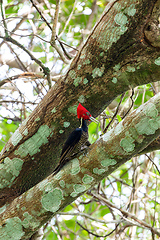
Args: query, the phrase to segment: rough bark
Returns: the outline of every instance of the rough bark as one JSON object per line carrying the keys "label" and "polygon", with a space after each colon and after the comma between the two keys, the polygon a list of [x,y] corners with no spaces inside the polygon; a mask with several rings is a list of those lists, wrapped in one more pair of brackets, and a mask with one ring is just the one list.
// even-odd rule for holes
{"label": "rough bark", "polygon": [[[83,47],[73,61],[67,74],[60,79],[48,93],[29,117],[18,129],[6,145],[1,154],[1,165],[0,172],[1,176],[0,207],[6,203],[10,203],[13,199],[37,184],[51,173],[59,160],[59,157],[62,146],[70,131],[75,128],[78,122],[76,118],[76,109],[79,102],[83,104],[92,114],[95,117],[117,96],[132,87],[159,80],[160,72],[160,49],[158,13],[159,11],[160,1],[140,0],[133,0],[121,1],[112,1],[97,24]],[[102,153],[101,160],[105,157],[107,153],[103,151],[103,147],[99,146],[97,151]],[[157,128],[150,139],[154,140],[159,135],[159,130]],[[30,197],[35,208],[39,201],[38,196],[33,201],[31,193]],[[74,200],[75,196],[68,195],[67,204]],[[111,172],[106,173],[106,170],[94,183]],[[14,208],[15,202],[12,202],[7,209],[9,214],[9,208]],[[134,145],[129,133],[128,137],[130,140],[130,148]],[[11,224],[13,215],[6,214],[4,219],[11,216]],[[25,193],[22,198],[15,199],[19,205],[19,201],[25,197]],[[117,167],[124,162],[120,158]],[[116,151],[112,153],[114,160],[116,157]],[[148,145],[150,140],[144,144],[143,140],[143,147]],[[37,224],[38,228],[46,219]],[[147,118],[145,124],[150,127]],[[135,148],[137,153],[142,149]],[[84,192],[80,191],[76,197]],[[154,122],[153,130],[157,124]],[[127,156],[131,158],[130,151]],[[61,191],[59,197],[61,202]],[[154,40],[150,37],[154,35]],[[144,109],[140,107],[140,112]],[[30,201],[28,207],[31,207]],[[16,218],[19,224],[19,219]],[[44,180],[42,185],[46,182]],[[148,139],[149,135],[146,134]]]}
{"label": "rough bark", "polygon": [[[94,186],[98,182],[118,168],[121,165],[147,146],[151,142],[160,134],[160,93],[141,106],[141,108],[134,111],[130,114],[119,124],[113,129],[107,133],[90,147],[87,154],[82,154],[68,163],[58,174],[53,176],[51,175],[41,182],[14,200],[12,202],[9,206],[4,206],[3,209],[0,220],[0,239],[6,239],[9,229],[15,229],[10,231],[12,232],[12,239],[27,239],[43,224],[82,194]],[[13,238],[17,236],[20,238]]]}

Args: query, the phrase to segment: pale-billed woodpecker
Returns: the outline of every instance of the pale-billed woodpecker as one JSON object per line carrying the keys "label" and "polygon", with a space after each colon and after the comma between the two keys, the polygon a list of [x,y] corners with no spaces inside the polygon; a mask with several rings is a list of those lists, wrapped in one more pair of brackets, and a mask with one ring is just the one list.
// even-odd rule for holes
{"label": "pale-billed woodpecker", "polygon": [[89,141],[88,140],[88,129],[87,125],[86,120],[93,121],[97,123],[98,121],[92,117],[89,111],[80,104],[79,104],[77,108],[77,116],[80,122],[80,127],[76,128],[69,136],[64,145],[62,149],[60,160],[57,167],[54,169],[53,174],[54,175],[59,172],[62,167],[72,158],[78,153],[83,150],[90,145]]}

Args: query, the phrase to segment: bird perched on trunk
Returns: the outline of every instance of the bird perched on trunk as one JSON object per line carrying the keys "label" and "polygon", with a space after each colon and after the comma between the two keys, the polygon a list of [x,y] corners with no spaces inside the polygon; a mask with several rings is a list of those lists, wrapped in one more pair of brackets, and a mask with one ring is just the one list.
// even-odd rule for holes
{"label": "bird perched on trunk", "polygon": [[58,166],[54,169],[53,174],[54,175],[59,172],[62,167],[72,158],[78,153],[83,150],[90,145],[89,141],[88,140],[88,129],[87,125],[86,120],[93,121],[97,123],[98,121],[92,117],[89,111],[80,104],[79,104],[77,108],[77,116],[80,122],[80,126],[73,131],[69,136],[64,145],[62,150],[60,160]]}

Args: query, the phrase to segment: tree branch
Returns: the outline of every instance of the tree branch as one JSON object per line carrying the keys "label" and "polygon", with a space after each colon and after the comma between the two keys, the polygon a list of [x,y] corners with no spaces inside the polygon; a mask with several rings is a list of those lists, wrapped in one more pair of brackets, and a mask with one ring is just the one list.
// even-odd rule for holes
{"label": "tree branch", "polygon": [[31,58],[33,60],[43,69],[44,74],[48,76],[50,73],[49,68],[44,66],[42,62],[33,56],[33,54],[29,51],[21,44],[14,39],[9,36],[10,37],[4,37],[0,36],[0,38],[4,39],[4,40],[12,43],[13,44],[14,44],[20,48],[28,54]]}
{"label": "tree branch", "polygon": [[124,219],[126,219],[126,217],[128,217],[137,222],[144,227],[149,229],[151,232],[155,232],[153,233],[160,237],[160,232],[155,228],[154,228],[150,225],[144,221],[139,219],[134,215],[129,212],[126,211],[117,207],[111,203],[111,202],[104,198],[100,195],[93,193],[92,192],[92,196],[93,196],[99,200],[103,202],[108,206],[112,208],[114,208],[118,210],[124,215]]}
{"label": "tree branch", "polygon": [[[37,184],[50,174],[56,166],[59,160],[60,153],[62,146],[68,135],[77,125],[76,110],[79,102],[83,104],[94,116],[98,116],[114,98],[126,91],[132,87],[150,82],[159,80],[160,70],[159,50],[145,42],[143,30],[146,24],[146,20],[151,16],[154,5],[157,1],[143,0],[132,0],[124,1],[120,0],[114,2],[107,8],[102,17],[94,28],[82,49],[73,60],[69,70],[65,76],[61,78],[47,94],[29,117],[12,136],[1,153],[1,163],[3,174],[0,175],[2,179],[0,192],[1,206],[7,202],[11,202],[13,199]],[[126,130],[126,135],[123,133],[117,140],[118,145],[114,148],[114,143],[110,144],[109,148],[117,162],[114,169],[125,162],[132,156],[139,153],[159,135],[159,120],[152,118],[152,114],[156,118],[157,111],[155,103],[151,107],[145,110],[146,115],[142,123],[138,111],[137,112],[136,125],[141,122],[141,129],[147,136],[142,136],[137,134],[137,129],[133,128]],[[117,134],[127,125],[132,122],[133,116],[129,114],[116,128]],[[108,173],[103,173],[101,164],[100,170],[96,165],[94,171],[102,174],[101,178],[113,171],[113,167]],[[102,144],[97,149],[98,153],[94,152],[95,156],[100,152],[107,158]],[[111,140],[113,131],[109,133],[112,135],[104,135],[108,141]],[[122,14],[122,8],[126,10],[125,14]],[[145,105],[138,110],[142,112]],[[10,171],[10,177],[8,180],[8,171]],[[130,6],[134,7],[130,13]],[[95,159],[93,154],[90,159]],[[16,169],[12,167],[15,163]],[[101,180],[100,176],[97,181]],[[113,160],[111,156],[109,159]]]}
{"label": "tree branch", "polygon": [[[13,200],[11,204],[3,207],[3,212],[1,215],[0,221],[1,231],[5,232],[9,224],[14,226],[18,224],[19,234],[22,236],[29,237],[45,222],[52,217],[59,211],[69,204],[104,178],[133,156],[144,148],[160,134],[160,125],[159,121],[160,117],[160,93],[141,106],[141,111],[137,109],[131,113],[120,123],[91,146],[86,155],[82,154],[64,166],[60,172],[54,176],[51,175],[19,197]],[[121,209],[119,210],[126,216],[130,217],[134,220],[153,231],[160,237],[160,232],[153,228],[148,224],[143,221],[139,220],[133,215]],[[109,206],[116,208],[109,201],[105,200],[101,197],[101,201],[106,201]],[[155,122],[154,128],[149,124]],[[147,129],[152,130],[147,133]],[[8,217],[11,217],[8,223]],[[145,127],[144,126],[144,121],[146,122]],[[6,163],[4,162],[4,167]],[[26,219],[28,219],[26,224]]]}

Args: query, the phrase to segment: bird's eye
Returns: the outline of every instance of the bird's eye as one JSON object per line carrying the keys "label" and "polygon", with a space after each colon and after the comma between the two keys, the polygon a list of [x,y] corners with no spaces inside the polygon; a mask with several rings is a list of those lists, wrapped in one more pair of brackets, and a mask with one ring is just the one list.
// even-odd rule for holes
{"label": "bird's eye", "polygon": [[88,112],[86,112],[86,115],[89,116],[91,114]]}

